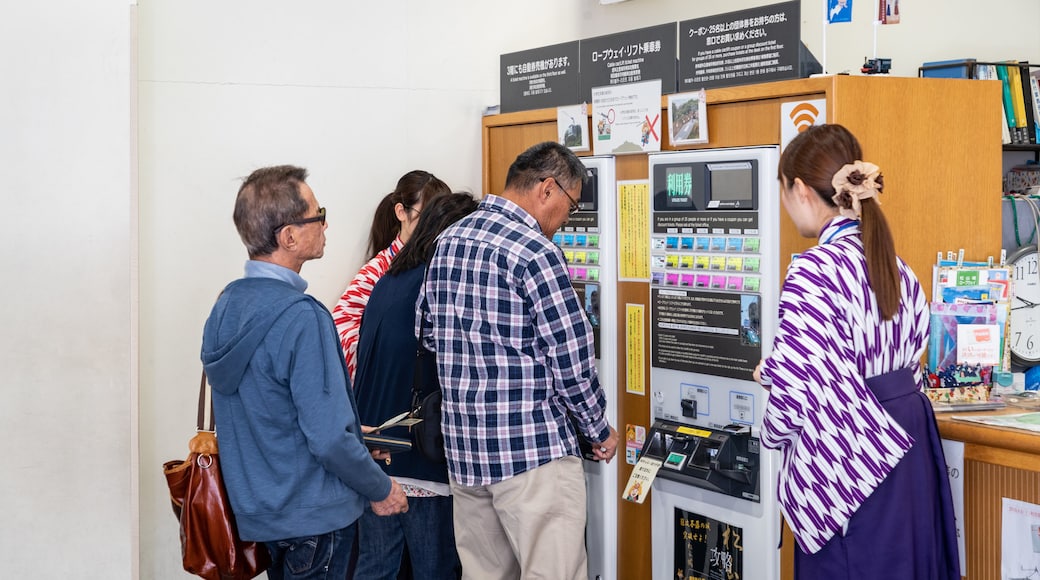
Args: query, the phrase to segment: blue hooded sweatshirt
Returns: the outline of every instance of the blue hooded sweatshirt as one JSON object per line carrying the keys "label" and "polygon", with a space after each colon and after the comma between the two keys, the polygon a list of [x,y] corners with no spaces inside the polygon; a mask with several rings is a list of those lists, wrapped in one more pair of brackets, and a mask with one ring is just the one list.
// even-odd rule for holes
{"label": "blue hooded sweatshirt", "polygon": [[203,332],[202,361],[213,391],[213,405],[224,481],[242,540],[271,541],[322,534],[349,526],[360,516],[367,501],[381,501],[390,494],[391,480],[372,459],[364,443],[343,356],[331,314],[319,301],[304,293],[307,284],[296,272],[270,263],[249,260],[245,277],[229,284],[215,304]]}

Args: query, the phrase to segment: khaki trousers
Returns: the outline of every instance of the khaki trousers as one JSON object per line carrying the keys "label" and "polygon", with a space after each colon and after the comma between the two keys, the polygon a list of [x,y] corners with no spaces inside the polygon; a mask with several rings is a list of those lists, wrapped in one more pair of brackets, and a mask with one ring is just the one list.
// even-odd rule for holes
{"label": "khaki trousers", "polygon": [[456,545],[461,560],[464,580],[587,580],[587,564],[585,542],[586,508],[586,491],[582,459],[569,456],[555,460],[509,479],[486,486],[467,487],[451,482],[453,502]]}

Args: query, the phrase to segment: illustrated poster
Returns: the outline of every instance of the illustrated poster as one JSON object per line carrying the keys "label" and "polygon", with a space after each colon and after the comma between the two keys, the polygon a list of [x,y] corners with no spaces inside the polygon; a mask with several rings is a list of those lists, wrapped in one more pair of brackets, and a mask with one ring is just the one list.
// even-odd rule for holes
{"label": "illustrated poster", "polygon": [[594,154],[599,155],[612,155],[657,152],[661,150],[661,80],[656,80],[612,86],[596,87],[592,89],[592,109]]}

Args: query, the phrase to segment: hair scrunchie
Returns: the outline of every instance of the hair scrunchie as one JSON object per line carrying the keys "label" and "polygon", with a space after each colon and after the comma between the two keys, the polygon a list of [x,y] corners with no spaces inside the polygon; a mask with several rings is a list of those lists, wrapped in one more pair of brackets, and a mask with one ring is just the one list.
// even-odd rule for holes
{"label": "hair scrunchie", "polygon": [[851,219],[859,220],[861,215],[861,200],[877,197],[883,190],[883,177],[878,166],[868,162],[857,160],[853,163],[844,165],[832,178],[832,185],[836,193],[832,199],[842,215]]}

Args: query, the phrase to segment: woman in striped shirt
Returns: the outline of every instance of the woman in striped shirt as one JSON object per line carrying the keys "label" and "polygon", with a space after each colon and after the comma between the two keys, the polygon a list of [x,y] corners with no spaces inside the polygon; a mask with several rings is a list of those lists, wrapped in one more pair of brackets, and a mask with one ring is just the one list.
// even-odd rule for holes
{"label": "woman in striped shirt", "polygon": [[417,223],[423,206],[435,198],[450,193],[450,188],[433,174],[420,170],[413,170],[402,176],[393,191],[384,197],[377,208],[370,231],[369,244],[369,259],[347,286],[332,313],[343,349],[351,383],[355,380],[359,330],[364,309],[375,284],[388,270],[392,260],[409,238]]}

